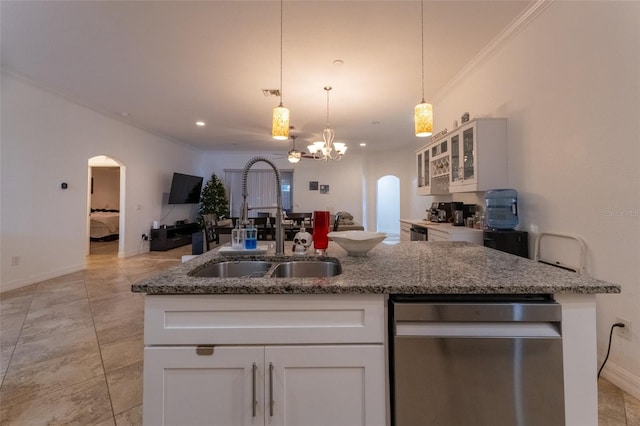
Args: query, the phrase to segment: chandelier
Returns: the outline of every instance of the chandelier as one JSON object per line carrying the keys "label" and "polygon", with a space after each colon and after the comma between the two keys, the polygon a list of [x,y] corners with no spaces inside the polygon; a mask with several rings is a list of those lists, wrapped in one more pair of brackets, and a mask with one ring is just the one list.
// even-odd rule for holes
{"label": "chandelier", "polygon": [[303,155],[303,153],[295,148],[295,141],[296,137],[295,135],[291,135],[291,139],[293,140],[293,148],[288,153],[288,161],[292,163],[298,163],[301,159]]}
{"label": "chandelier", "polygon": [[326,127],[323,132],[323,141],[319,141],[307,146],[307,148],[314,159],[328,161],[329,159],[334,160],[340,160],[345,153],[346,153],[347,147],[343,142],[334,142],[335,132],[330,128],[329,119],[329,93],[333,88],[329,86],[325,86],[324,89],[327,94],[327,114]]}
{"label": "chandelier", "polygon": [[432,135],[433,123],[433,112],[432,105],[425,102],[424,95],[424,10],[424,0],[421,0],[421,23],[422,63],[422,100],[415,108],[414,118],[415,124],[415,135],[418,137],[426,137]]}
{"label": "chandelier", "polygon": [[289,110],[283,106],[282,97],[282,81],[283,59],[282,61],[283,53],[283,0],[281,0],[280,5],[280,73],[280,88],[279,92],[280,96],[280,102],[278,106],[273,109],[272,120],[272,137],[277,140],[287,140],[289,137]]}

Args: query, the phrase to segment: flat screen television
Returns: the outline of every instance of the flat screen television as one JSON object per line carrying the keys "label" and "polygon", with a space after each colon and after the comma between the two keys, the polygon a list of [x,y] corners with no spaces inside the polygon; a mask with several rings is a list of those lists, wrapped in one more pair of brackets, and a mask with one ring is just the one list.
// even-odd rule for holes
{"label": "flat screen television", "polygon": [[173,175],[168,204],[194,204],[199,203],[203,180],[203,177],[194,176],[178,173],[174,173]]}

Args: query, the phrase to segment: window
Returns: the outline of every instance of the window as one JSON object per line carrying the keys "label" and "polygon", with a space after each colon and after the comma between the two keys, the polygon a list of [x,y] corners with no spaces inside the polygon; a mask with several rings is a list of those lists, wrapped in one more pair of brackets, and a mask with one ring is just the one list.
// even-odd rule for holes
{"label": "window", "polygon": [[[275,207],[277,203],[276,182],[276,176],[272,169],[266,170],[249,170],[247,177],[247,189],[248,195],[247,200],[250,208],[257,207]],[[242,195],[242,170],[225,170],[225,185],[229,192],[230,211],[232,217],[241,217]],[[290,211],[293,204],[293,171],[281,171],[281,186],[283,207],[285,211]],[[256,217],[258,212],[269,212],[273,217],[275,214],[275,209],[258,209],[256,208],[249,211],[249,217]]]}

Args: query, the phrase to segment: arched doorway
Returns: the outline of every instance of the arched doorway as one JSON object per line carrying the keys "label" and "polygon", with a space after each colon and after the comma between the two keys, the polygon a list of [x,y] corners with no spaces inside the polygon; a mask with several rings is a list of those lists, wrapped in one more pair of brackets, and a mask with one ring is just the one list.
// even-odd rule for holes
{"label": "arched doorway", "polygon": [[105,155],[100,155],[89,158],[88,165],[87,209],[89,212],[87,224],[87,255],[98,254],[116,254],[120,256],[124,252],[125,194],[125,167],[121,162]]}
{"label": "arched doorway", "polygon": [[378,232],[384,232],[388,234],[388,240],[399,239],[400,233],[400,180],[397,176],[387,175],[377,179],[376,196],[376,227]]}

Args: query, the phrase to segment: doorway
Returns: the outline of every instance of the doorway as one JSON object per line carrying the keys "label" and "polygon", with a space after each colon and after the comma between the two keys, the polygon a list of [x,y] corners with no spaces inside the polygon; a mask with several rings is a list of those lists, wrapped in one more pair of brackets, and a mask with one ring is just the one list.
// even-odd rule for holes
{"label": "doorway", "polygon": [[388,236],[387,241],[394,240],[399,240],[400,234],[400,180],[397,176],[387,175],[377,179],[376,196],[376,227],[378,232],[385,232]]}
{"label": "doorway", "polygon": [[87,255],[121,255],[124,251],[124,166],[118,161],[105,155],[99,155],[88,159],[88,169],[87,208],[89,212],[87,224]]}

